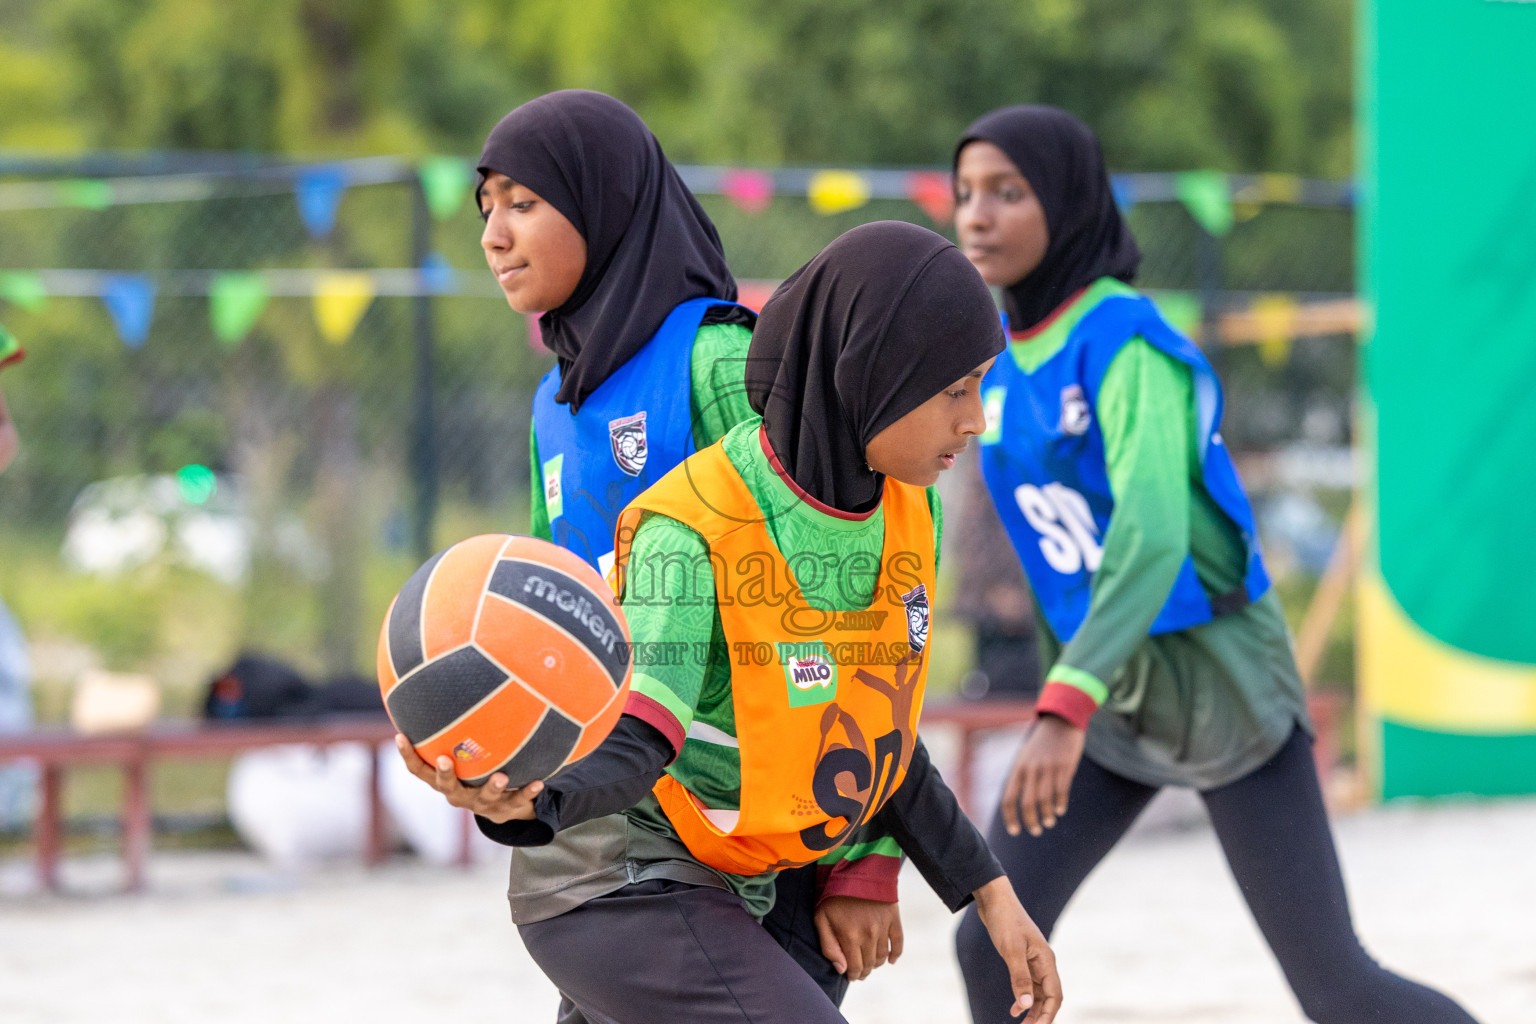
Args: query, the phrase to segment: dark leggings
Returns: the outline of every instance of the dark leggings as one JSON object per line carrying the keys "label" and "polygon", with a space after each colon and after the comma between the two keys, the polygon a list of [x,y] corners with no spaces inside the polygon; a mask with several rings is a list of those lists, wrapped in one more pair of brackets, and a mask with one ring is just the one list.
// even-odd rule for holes
{"label": "dark leggings", "polygon": [[[1411,1023],[1416,1024],[1476,1024],[1472,1017],[1445,995],[1385,970],[1368,955],[1356,937],[1307,735],[1300,728],[1268,763],[1236,782],[1201,793],[1227,862],[1257,923],[1307,1017],[1319,1024]],[[1118,776],[1084,758],[1072,783],[1068,813],[1040,837],[1008,835],[997,818],[987,836],[1028,912],[1048,937],[1071,896],[1131,825],[1158,790]],[[1009,976],[972,907],[967,911],[955,939],[974,1024],[1010,1021]]]}

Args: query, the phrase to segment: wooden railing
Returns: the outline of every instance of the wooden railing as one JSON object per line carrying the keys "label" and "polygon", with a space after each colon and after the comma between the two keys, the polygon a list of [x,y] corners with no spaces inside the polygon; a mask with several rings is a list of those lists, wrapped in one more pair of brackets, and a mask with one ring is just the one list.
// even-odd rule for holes
{"label": "wooden railing", "polygon": [[[228,756],[249,750],[286,744],[332,745],[342,743],[366,743],[370,750],[366,863],[377,866],[385,857],[386,822],[379,781],[379,745],[392,739],[396,730],[386,717],[368,716],[309,723],[236,724],[165,723],[135,734],[88,736],[61,729],[47,729],[0,737],[0,763],[29,759],[38,765],[40,798],[34,835],[36,865],[41,884],[53,891],[60,889],[59,864],[63,848],[62,784],[68,769],[89,765],[117,765],[124,774],[121,809],[121,846],[127,891],[144,890],[146,862],[152,846],[152,809],[148,786],[153,765],[165,759]],[[954,728],[959,734],[953,786],[966,812],[983,827],[992,809],[979,806],[973,774],[977,742],[984,732],[1005,728],[1018,729],[1035,715],[1032,700],[934,701],[923,709],[922,726]],[[1337,761],[1336,726],[1340,702],[1329,694],[1312,693],[1308,701],[1318,737],[1314,752],[1325,783]],[[467,814],[461,861],[467,864],[471,826]]]}
{"label": "wooden railing", "polygon": [[120,810],[121,849],[126,871],[126,889],[141,892],[145,883],[145,866],[152,842],[152,811],[149,789],[149,776],[155,762],[171,758],[230,756],[244,751],[284,744],[332,745],[342,743],[368,743],[371,753],[368,793],[368,825],[365,857],[370,865],[379,863],[384,857],[385,819],[378,777],[378,745],[393,738],[396,728],[382,715],[311,722],[288,722],[265,724],[161,724],[140,733],[86,736],[64,729],[44,729],[22,734],[0,735],[0,763],[27,759],[39,765],[39,800],[34,834],[35,856],[40,882],[52,891],[61,888],[58,868],[63,845],[62,784],[68,769],[95,764],[117,765],[125,777]]}

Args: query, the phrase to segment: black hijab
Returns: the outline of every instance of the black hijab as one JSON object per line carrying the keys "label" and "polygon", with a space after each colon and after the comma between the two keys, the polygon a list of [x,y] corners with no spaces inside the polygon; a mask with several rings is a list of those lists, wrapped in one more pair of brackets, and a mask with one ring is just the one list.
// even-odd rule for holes
{"label": "black hijab", "polygon": [[874,436],[1001,351],[1006,341],[984,280],[953,244],[931,231],[908,223],[887,221],[863,225],[843,234],[781,285],[762,309],[749,350],[746,384],[752,407],[763,415],[768,440],[786,473],[810,496],[836,509],[855,513],[871,508],[881,497],[883,477],[866,466],[865,447]]}
{"label": "black hijab", "polygon": [[500,172],[539,195],[567,218],[586,241],[587,261],[575,292],[563,305],[540,316],[542,340],[557,354],[562,385],[555,399],[577,409],[583,400],[643,347],[677,303],[703,296],[734,300],[737,292],[716,229],[687,188],[642,120],[619,100],[590,90],[563,90],[540,96],[512,110],[490,132],[479,161],[481,184],[491,171]]}
{"label": "black hijab", "polygon": [[1142,256],[1116,205],[1099,142],[1087,126],[1064,110],[1044,105],[1018,105],[994,110],[970,124],[955,150],[956,167],[961,150],[972,141],[987,141],[999,147],[1019,169],[1041,202],[1049,230],[1048,248],[1039,266],[1019,281],[1004,287],[1005,306],[1013,330],[1025,330],[1040,323],[1074,294],[1098,278],[1109,276],[1128,282],[1133,279]]}

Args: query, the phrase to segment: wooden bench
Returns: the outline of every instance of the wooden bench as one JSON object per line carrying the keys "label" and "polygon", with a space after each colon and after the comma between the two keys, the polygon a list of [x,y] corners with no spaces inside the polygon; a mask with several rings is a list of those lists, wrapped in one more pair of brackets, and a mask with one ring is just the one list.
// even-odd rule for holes
{"label": "wooden bench", "polygon": [[394,737],[396,728],[383,716],[361,716],[321,721],[244,724],[165,723],[134,734],[83,735],[64,729],[42,729],[22,734],[0,735],[0,763],[27,759],[39,765],[39,800],[34,835],[36,864],[40,882],[54,892],[60,888],[58,867],[63,845],[62,782],[67,769],[92,764],[116,764],[125,775],[121,809],[121,849],[126,871],[126,887],[131,893],[144,890],[145,866],[152,842],[152,813],[148,776],[155,761],[176,757],[226,757],[250,750],[286,744],[329,745],[360,742],[369,745],[372,769],[369,774],[366,860],[371,866],[382,862],[385,852],[385,818],[378,776],[378,745]]}

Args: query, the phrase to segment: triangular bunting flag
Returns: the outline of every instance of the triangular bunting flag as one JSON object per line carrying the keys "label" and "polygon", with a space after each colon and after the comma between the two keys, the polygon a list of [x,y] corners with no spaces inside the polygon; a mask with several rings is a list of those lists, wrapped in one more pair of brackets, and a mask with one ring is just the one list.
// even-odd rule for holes
{"label": "triangular bunting flag", "polygon": [[759,214],[769,207],[775,194],[775,186],[772,176],[766,172],[746,169],[727,169],[722,176],[721,192],[732,204],[750,214]]}
{"label": "triangular bunting flag", "polygon": [[1226,235],[1234,225],[1234,215],[1227,174],[1216,171],[1191,171],[1178,174],[1176,178],[1176,193],[1197,223],[1208,233],[1217,237]]}
{"label": "triangular bunting flag", "polygon": [[216,274],[210,284],[209,294],[211,326],[219,342],[226,348],[233,348],[246,337],[267,304],[269,291],[261,274],[232,272]]}
{"label": "triangular bunting flag", "polygon": [[830,215],[853,210],[863,206],[869,199],[869,186],[865,179],[855,172],[844,170],[823,170],[815,173],[810,180],[807,189],[808,200],[813,210],[822,215]]}
{"label": "triangular bunting flag", "polygon": [[441,253],[434,252],[426,255],[418,271],[421,289],[431,295],[453,294],[456,290],[457,280],[457,273]]}
{"label": "triangular bunting flag", "polygon": [[954,195],[950,174],[933,171],[918,171],[908,175],[906,181],[906,195],[936,224],[948,224],[954,217]]}
{"label": "triangular bunting flag", "polygon": [[467,162],[457,157],[437,156],[424,159],[418,167],[418,175],[429,210],[435,219],[444,220],[452,217],[471,194],[472,171]]}
{"label": "triangular bunting flag", "polygon": [[1136,201],[1134,184],[1128,177],[1121,175],[1111,176],[1111,190],[1116,204],[1122,214],[1128,214],[1134,206]]}
{"label": "triangular bunting flag", "polygon": [[101,297],[110,314],[122,342],[131,349],[141,348],[147,338],[152,319],[156,290],[154,280],[144,275],[113,274],[102,277]]}
{"label": "triangular bunting flag", "polygon": [[1278,368],[1286,363],[1290,355],[1291,343],[1295,333],[1297,304],[1293,296],[1282,294],[1260,296],[1255,300],[1251,310],[1258,339],[1258,350],[1262,363],[1271,368]]}
{"label": "triangular bunting flag", "polygon": [[35,312],[41,309],[48,297],[46,287],[38,274],[22,271],[0,272],[0,297],[30,312]]}
{"label": "triangular bunting flag", "polygon": [[95,179],[72,179],[58,182],[56,186],[60,202],[64,205],[100,211],[113,205],[114,197],[112,186],[108,182]]}
{"label": "triangular bunting flag", "polygon": [[334,228],[338,207],[347,187],[347,176],[341,168],[323,166],[304,169],[295,177],[295,194],[301,218],[311,237],[326,238]]}
{"label": "triangular bunting flag", "polygon": [[373,299],[375,288],[372,275],[365,272],[323,272],[315,278],[313,302],[317,325],[323,338],[333,344],[341,344],[348,340]]}

